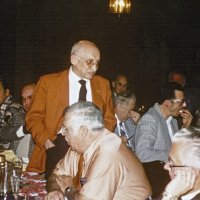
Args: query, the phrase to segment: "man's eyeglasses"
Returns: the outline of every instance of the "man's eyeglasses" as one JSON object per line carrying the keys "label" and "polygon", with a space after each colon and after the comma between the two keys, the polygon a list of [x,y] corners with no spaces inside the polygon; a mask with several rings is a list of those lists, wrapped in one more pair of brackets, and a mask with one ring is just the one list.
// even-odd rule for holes
{"label": "man's eyeglasses", "polygon": [[95,61],[94,59],[85,59],[75,54],[73,54],[85,62],[88,67],[91,68],[95,65],[97,69],[99,68],[100,60]]}
{"label": "man's eyeglasses", "polygon": [[174,103],[179,103],[180,107],[181,106],[185,103],[185,99],[182,100],[178,99],[172,99],[170,100]]}
{"label": "man's eyeglasses", "polygon": [[169,168],[170,166],[171,170],[175,168],[185,168],[190,166],[182,165],[170,165],[169,163]]}

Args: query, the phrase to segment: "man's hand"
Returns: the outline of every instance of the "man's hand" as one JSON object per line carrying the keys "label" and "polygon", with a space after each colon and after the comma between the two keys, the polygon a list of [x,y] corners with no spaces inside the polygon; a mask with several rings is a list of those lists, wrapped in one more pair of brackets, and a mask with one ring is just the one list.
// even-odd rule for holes
{"label": "man's hand", "polygon": [[184,110],[183,108],[181,113],[180,111],[180,114],[182,118],[183,127],[185,128],[189,127],[191,123],[193,118],[189,110],[184,108]]}
{"label": "man's hand", "polygon": [[184,170],[177,170],[175,178],[171,180],[169,184],[167,186],[165,190],[165,192],[172,195],[172,196],[176,196],[178,198],[185,194],[192,189],[193,189],[196,179],[196,176],[198,176],[198,174],[196,170],[191,168]]}
{"label": "man's hand", "polygon": [[64,194],[60,191],[59,190],[55,190],[53,191],[52,191],[45,196],[45,200],[64,200],[65,198]]}
{"label": "man's hand", "polygon": [[120,136],[120,138],[121,138],[123,143],[126,144],[128,140],[127,139],[125,136]]}
{"label": "man's hand", "polygon": [[63,176],[58,176],[56,177],[56,181],[60,187],[62,192],[64,193],[66,188],[72,186],[73,186],[73,180],[71,176],[61,175]]}
{"label": "man's hand", "polygon": [[47,139],[44,145],[44,146],[46,150],[55,146],[55,144],[49,139]]}
{"label": "man's hand", "polygon": [[140,114],[134,111],[130,111],[129,116],[133,121],[136,125],[138,123],[140,118]]}

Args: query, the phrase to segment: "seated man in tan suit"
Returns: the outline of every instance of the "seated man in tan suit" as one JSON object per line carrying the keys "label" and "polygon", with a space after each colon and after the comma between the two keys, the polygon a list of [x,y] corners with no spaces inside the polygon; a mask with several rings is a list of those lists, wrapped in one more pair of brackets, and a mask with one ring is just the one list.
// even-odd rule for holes
{"label": "seated man in tan suit", "polygon": [[99,199],[104,200],[127,200],[131,199],[138,200],[146,200],[151,194],[151,189],[147,178],[143,169],[142,165],[135,155],[131,152],[117,135],[112,133],[104,127],[104,124],[102,114],[98,107],[94,104],[90,102],[78,102],[67,108],[64,113],[63,134],[70,147],[65,157],[57,165],[47,183],[47,187],[48,193],[46,197],[47,200],[64,200],[64,194],[70,200],[95,200]]}
{"label": "seated man in tan suit", "polygon": [[[84,82],[85,100],[95,103],[102,111],[106,128],[113,130],[116,124],[116,121],[114,115],[113,106],[109,81],[100,76],[94,75],[99,67],[100,55],[99,49],[97,47],[93,42],[82,40],[73,45],[71,52],[71,67],[64,71],[57,73],[42,76],[39,80],[36,87],[31,108],[26,117],[27,129],[32,133],[33,139],[36,145],[29,163],[27,170],[31,171],[40,172],[40,173],[45,171],[46,154],[47,152],[49,160],[47,167],[51,164],[55,164],[66,154],[68,147],[65,145],[60,145],[60,141],[65,140],[57,136],[58,132],[62,132],[61,127],[63,123],[63,112],[64,108],[84,98],[80,95],[79,91],[82,91],[82,87],[79,81]],[[54,147],[59,148],[54,151]],[[59,156],[56,154],[60,152]]]}

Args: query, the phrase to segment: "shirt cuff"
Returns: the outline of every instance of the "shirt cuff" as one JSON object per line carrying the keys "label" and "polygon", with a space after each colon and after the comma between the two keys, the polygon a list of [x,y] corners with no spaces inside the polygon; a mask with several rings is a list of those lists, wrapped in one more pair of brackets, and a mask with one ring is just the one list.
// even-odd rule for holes
{"label": "shirt cuff", "polygon": [[16,133],[16,134],[19,138],[24,136],[25,134],[23,132],[23,125],[21,126],[20,127]]}

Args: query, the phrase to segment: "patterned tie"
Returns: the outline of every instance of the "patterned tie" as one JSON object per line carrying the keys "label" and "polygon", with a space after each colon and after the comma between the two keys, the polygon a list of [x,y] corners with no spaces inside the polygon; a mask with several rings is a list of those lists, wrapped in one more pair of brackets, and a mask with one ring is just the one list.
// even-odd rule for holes
{"label": "patterned tie", "polygon": [[79,94],[79,102],[81,100],[86,101],[86,96],[87,92],[86,85],[86,81],[82,79],[80,81],[79,79],[79,84],[80,82],[81,86]]}
{"label": "patterned tie", "polygon": [[119,124],[120,128],[120,132],[121,136],[125,136],[126,138],[126,134],[124,130],[123,123],[121,121]]}
{"label": "patterned tie", "polygon": [[78,171],[74,179],[74,181],[75,187],[80,188],[81,188],[81,184],[80,180],[82,175],[83,166],[84,160],[83,154],[81,154],[79,159],[78,166]]}

